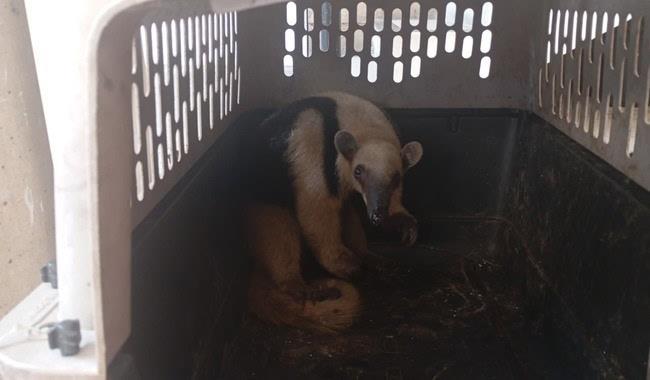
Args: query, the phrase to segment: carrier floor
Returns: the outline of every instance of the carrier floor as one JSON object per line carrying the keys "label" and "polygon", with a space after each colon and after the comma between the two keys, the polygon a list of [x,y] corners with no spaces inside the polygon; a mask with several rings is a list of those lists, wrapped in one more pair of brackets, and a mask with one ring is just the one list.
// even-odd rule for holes
{"label": "carrier floor", "polygon": [[237,339],[229,349],[224,362],[224,378],[243,379],[543,379],[581,378],[554,349],[553,345],[543,332],[543,320],[527,307],[525,291],[518,276],[511,276],[513,265],[526,255],[518,247],[493,243],[502,229],[497,221],[433,221],[423,226],[424,236],[433,243],[419,245],[410,249],[397,248],[389,244],[374,244],[373,251],[390,260],[379,269],[367,272],[355,281],[364,298],[364,312],[353,328],[338,336],[321,335],[293,329],[270,326],[251,317],[246,318]]}

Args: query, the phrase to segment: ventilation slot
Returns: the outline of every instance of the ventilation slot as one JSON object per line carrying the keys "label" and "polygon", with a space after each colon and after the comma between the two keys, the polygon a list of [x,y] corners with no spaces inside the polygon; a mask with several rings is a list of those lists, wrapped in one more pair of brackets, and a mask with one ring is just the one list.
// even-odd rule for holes
{"label": "ventilation slot", "polygon": [[149,61],[149,57],[148,38],[146,30],[144,26],[140,26],[140,31],[141,53],[141,62],[142,66],[141,70],[142,74],[142,81],[143,93],[145,97],[148,97],[150,93],[150,82]]}
{"label": "ventilation slot", "polygon": [[183,133],[184,153],[188,155],[189,149],[189,132],[188,109],[187,104],[184,100],[182,107]]}
{"label": "ventilation slot", "polygon": [[493,12],[493,5],[491,2],[487,2],[483,4],[481,15],[481,22],[482,26],[487,27],[488,27],[492,24]]}
{"label": "ventilation slot", "polygon": [[635,151],[636,139],[637,134],[638,116],[638,106],[635,102],[631,108],[630,111],[627,142],[626,153],[629,159],[632,157]]}
{"label": "ventilation slot", "polygon": [[556,56],[559,52],[559,46],[560,28],[561,12],[558,10],[556,14],[555,32],[554,37],[554,53]]}
{"label": "ventilation slot", "polygon": [[606,109],[604,127],[603,137],[603,141],[606,145],[610,143],[611,135],[611,128],[612,124],[613,114],[612,95],[610,94],[607,99],[607,105]]}
{"label": "ventilation slot", "polygon": [[169,47],[168,34],[167,23],[163,22],[161,27],[162,47],[163,70],[164,76],[164,82],[165,86],[169,85],[170,79],[170,75],[169,52]]}
{"label": "ventilation slot", "polygon": [[393,47],[392,51],[393,57],[398,58],[402,56],[402,37],[398,35],[393,38]]}
{"label": "ventilation slot", "polygon": [[399,9],[394,9],[392,13],[391,24],[391,28],[394,32],[398,32],[401,30],[402,24],[402,11]]}
{"label": "ventilation slot", "polygon": [[650,68],[649,68],[647,73],[646,86],[646,96],[645,103],[646,107],[645,118],[645,122],[646,124],[650,124]]}
{"label": "ventilation slot", "polygon": [[303,22],[303,26],[305,31],[309,32],[314,30],[314,13],[313,9],[309,8],[308,8],[304,10]]}
{"label": "ventilation slot", "polygon": [[463,20],[462,30],[467,33],[471,32],[473,27],[474,17],[474,11],[471,9],[466,9],[464,13]]}
{"label": "ventilation slot", "polygon": [[141,162],[137,160],[135,168],[136,188],[136,196],[138,201],[142,201],[144,198],[144,180],[143,167]]}
{"label": "ventilation slot", "polygon": [[131,97],[132,105],[131,103],[132,117],[133,139],[133,149],[135,154],[138,155],[140,154],[142,147],[141,127],[140,118],[139,97],[139,93],[138,89],[137,84],[133,83],[132,86]]}
{"label": "ventilation slot", "polygon": [[354,34],[354,49],[356,52],[360,52],[363,50],[364,40],[364,34],[362,30],[356,30]]}
{"label": "ventilation slot", "polygon": [[451,27],[455,26],[456,18],[456,14],[457,8],[455,3],[450,1],[447,5],[446,9],[445,18],[445,22],[446,26]]}
{"label": "ventilation slot", "polygon": [[321,7],[321,21],[322,25],[326,27],[331,25],[332,19],[332,5],[328,2],[324,2]]}
{"label": "ventilation slot", "polygon": [[599,110],[596,110],[594,114],[593,134],[594,139],[598,139],[599,138],[601,119],[601,114]]}
{"label": "ventilation slot", "polygon": [[376,35],[371,38],[371,45],[370,52],[372,57],[375,58],[379,57],[381,53],[381,37],[377,35]]}
{"label": "ventilation slot", "polygon": [[418,30],[414,30],[411,34],[410,43],[410,48],[411,52],[415,53],[419,51],[421,43],[420,40],[420,33]]}
{"label": "ventilation slot", "polygon": [[147,162],[148,186],[149,190],[151,190],[154,188],[155,182],[155,164],[153,142],[153,134],[151,126],[147,126],[146,131]]}
{"label": "ventilation slot", "polygon": [[590,125],[589,126],[590,121],[591,107],[591,88],[589,88],[589,96],[586,97],[585,102],[585,109],[584,113],[585,117],[583,125],[583,129],[586,134],[587,132],[588,134]]}
{"label": "ventilation slot", "polygon": [[[333,54],[339,58],[350,57],[350,75],[355,78],[360,76],[367,77],[369,83],[376,83],[380,72],[387,77],[392,74],[394,83],[402,83],[405,73],[408,78],[419,78],[423,73],[422,57],[431,59],[438,56],[440,49],[470,69],[479,63],[479,76],[487,79],[490,75],[492,59],[489,55],[493,44],[493,32],[488,28],[492,25],[493,3],[484,1],[479,7],[459,9],[456,2],[447,2],[440,8],[424,8],[420,1],[410,2],[407,7],[385,8],[368,7],[367,2],[358,2],[351,8],[337,8],[336,3],[326,1],[314,6],[301,8],[298,2],[293,1],[286,4],[287,27],[284,31],[283,73],[285,78],[295,77],[297,64],[295,54],[301,55],[300,59],[313,57],[314,50],[313,43],[317,44],[316,51]],[[379,69],[386,61],[381,58],[382,50],[399,61],[392,61],[392,68]],[[295,16],[302,16],[302,28],[294,29],[299,23]],[[440,30],[439,22],[443,24],[444,30]],[[368,73],[361,72],[367,68]]]}
{"label": "ventilation slot", "polygon": [[338,57],[342,58],[345,57],[346,53],[346,37],[342,35],[339,38],[339,43],[337,49]]}
{"label": "ventilation slot", "polygon": [[481,60],[479,73],[479,77],[483,79],[489,78],[491,66],[491,61],[490,57],[483,57]]}
{"label": "ventilation slot", "polygon": [[639,63],[640,57],[641,48],[643,32],[644,28],[644,20],[642,16],[638,21],[636,30],[636,34],[634,52],[634,74],[636,77],[640,77]]}
{"label": "ventilation slot", "polygon": [[470,36],[466,36],[463,41],[462,52],[462,57],[466,59],[468,59],[472,56],[473,42],[473,38]]}
{"label": "ventilation slot", "polygon": [[364,26],[366,25],[367,15],[367,7],[366,3],[362,2],[359,2],[357,6],[357,24],[360,26]]}
{"label": "ventilation slot", "polygon": [[326,30],[321,30],[319,34],[319,39],[320,43],[319,47],[322,52],[327,52],[329,49],[330,44],[329,37],[329,32]]}
{"label": "ventilation slot", "polygon": [[416,2],[413,2],[410,7],[409,22],[411,26],[415,27],[419,25],[420,19],[420,4]]}
{"label": "ventilation slot", "polygon": [[349,12],[346,8],[340,10],[340,23],[339,27],[342,32],[345,32],[349,30]]}
{"label": "ventilation slot", "polygon": [[[490,30],[486,30],[482,33],[481,40],[480,51],[485,54],[489,53],[492,43],[492,33]],[[550,53],[548,56],[548,60],[550,60]]]}
{"label": "ventilation slot", "polygon": [[436,36],[430,36],[427,43],[427,57],[432,58],[436,57],[437,53],[438,45],[438,40]]}
{"label": "ventilation slot", "polygon": [[399,61],[396,61],[394,65],[393,75],[393,79],[395,83],[401,83],[403,78],[403,69],[404,71],[403,63]]}
{"label": "ventilation slot", "polygon": [[417,56],[413,56],[411,60],[411,69],[410,73],[411,77],[416,78],[420,76],[421,68],[421,58]]}
{"label": "ventilation slot", "polygon": [[618,95],[619,99],[618,106],[621,113],[625,111],[626,103],[626,94],[627,90],[625,84],[625,77],[626,71],[625,73],[626,62],[627,61],[623,60],[620,65],[619,88]]}
{"label": "ventilation slot", "polygon": [[437,23],[438,13],[437,9],[433,8],[428,11],[427,16],[427,22],[426,27],[427,31],[431,32],[435,32],[437,28]]}
{"label": "ventilation slot", "polygon": [[292,1],[287,3],[286,9],[286,13],[287,23],[290,26],[295,26],[297,22],[297,7],[295,2]]}
{"label": "ventilation slot", "polygon": [[351,60],[351,75],[355,78],[360,76],[361,72],[361,61],[359,56],[353,56]]}
{"label": "ventilation slot", "polygon": [[[216,138],[216,134],[208,133],[219,125],[214,114],[216,83],[225,77],[231,78],[227,90],[231,99],[235,88],[239,88],[240,74],[236,33],[236,23],[237,17],[235,13],[219,14],[208,13],[187,18],[166,20],[156,23],[141,25],[133,39],[131,63],[131,109],[135,181],[134,196],[147,210],[138,211],[138,214],[145,213],[155,204],[155,198],[150,202],[145,202],[161,185],[160,192],[166,191],[184,172],[189,166],[180,165],[183,153],[188,154],[192,144],[209,137]],[[283,30],[285,55],[283,53],[284,75],[293,76],[293,58],[291,54],[296,51],[296,39],[294,27],[297,23],[298,8],[296,2],[289,2],[286,6],[286,24],[288,28]],[[190,140],[188,126],[190,120],[196,123],[196,140]],[[141,107],[151,108],[152,112],[142,112]],[[232,99],[228,105],[232,110]]]}
{"label": "ventilation slot", "polygon": [[[568,85],[566,106],[567,110],[566,117],[566,121],[571,124],[572,113],[573,115],[572,108],[572,100],[573,84],[573,80],[570,80]],[[576,128],[579,128],[580,122],[580,102],[578,101],[576,106],[575,115],[575,124]]]}
{"label": "ventilation slot", "polygon": [[453,53],[455,49],[456,41],[456,32],[453,30],[449,30],[446,35],[445,44],[445,51],[448,53]]}
{"label": "ventilation slot", "polygon": [[312,40],[311,36],[307,35],[304,35],[302,39],[302,52],[304,57],[309,59],[312,55]]}
{"label": "ventilation slot", "polygon": [[577,45],[577,32],[578,16],[578,12],[574,11],[573,21],[572,24],[571,45],[571,55],[573,56],[575,50]]}
{"label": "ventilation slot", "polygon": [[378,70],[377,62],[373,61],[369,62],[368,67],[367,78],[370,83],[375,83],[377,80],[377,68]]}
{"label": "ventilation slot", "polygon": [[384,12],[382,9],[377,9],[375,10],[374,21],[374,30],[377,32],[382,32],[384,28],[385,21],[385,17]]}
{"label": "ventilation slot", "polygon": [[160,180],[164,179],[165,175],[164,152],[162,143],[159,143],[157,147],[157,159],[158,167],[157,165],[158,173],[158,177]]}
{"label": "ventilation slot", "polygon": [[295,34],[293,30],[288,28],[285,32],[285,47],[286,51],[291,52],[295,51]]}

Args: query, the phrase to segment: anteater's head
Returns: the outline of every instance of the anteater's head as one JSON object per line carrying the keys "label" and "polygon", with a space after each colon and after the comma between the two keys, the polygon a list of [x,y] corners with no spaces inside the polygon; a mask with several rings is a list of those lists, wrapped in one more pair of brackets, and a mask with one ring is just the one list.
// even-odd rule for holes
{"label": "anteater's head", "polygon": [[389,142],[382,139],[370,140],[360,144],[350,132],[340,130],[335,136],[335,145],[338,152],[344,159],[344,170],[339,171],[357,192],[361,194],[366,205],[368,216],[373,225],[381,225],[389,214],[389,207],[394,196],[401,196],[403,176],[405,172],[419,162],[423,153],[422,145],[418,142],[409,142],[400,149],[398,145]]}

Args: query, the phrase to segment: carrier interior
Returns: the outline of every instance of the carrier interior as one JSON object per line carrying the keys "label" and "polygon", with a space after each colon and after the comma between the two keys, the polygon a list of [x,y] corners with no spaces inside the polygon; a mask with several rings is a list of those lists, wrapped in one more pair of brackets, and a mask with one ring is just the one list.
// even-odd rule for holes
{"label": "carrier interior", "polygon": [[[558,1],[466,1],[407,2],[390,0],[366,2],[304,0],[230,12],[199,2],[155,2],[128,10],[109,25],[100,42],[99,129],[107,132],[116,125],[133,125],[133,148],[132,183],[131,334],[110,368],[116,378],[137,372],[144,379],[184,378],[437,379],[478,378],[513,379],[645,378],[648,367],[650,298],[650,116],[647,94],[647,56],[633,41],[650,41],[642,16],[648,12],[631,0],[619,3],[591,0],[574,12]],[[404,143],[415,139],[425,147],[422,161],[405,176],[405,205],[419,221],[419,238],[415,247],[405,250],[370,228],[374,263],[354,280],[364,298],[364,311],[358,323],[342,335],[326,336],[264,324],[246,313],[246,291],[250,262],[244,253],[245,237],[241,228],[243,156],[253,154],[243,144],[243,134],[286,102],[332,89],[362,96],[387,109]],[[100,162],[111,163],[112,149],[100,149]],[[105,314],[119,319],[108,304]],[[105,271],[129,267],[104,265]]]}
{"label": "carrier interior", "polygon": [[649,288],[648,226],[648,194],[536,116],[513,110],[393,110],[389,111],[404,141],[417,140],[424,145],[425,157],[405,178],[405,204],[420,221],[420,235],[416,246],[406,250],[370,231],[373,251],[384,257],[355,280],[364,298],[364,311],[358,323],[342,335],[330,336],[268,325],[246,314],[245,296],[248,261],[242,251],[243,238],[238,227],[238,195],[240,136],[245,124],[260,122],[270,111],[256,111],[242,115],[133,233],[133,333],[123,352],[131,357],[143,378],[416,378],[586,378],[617,376],[640,378],[645,372],[649,330],[644,324],[650,305],[637,290]]}

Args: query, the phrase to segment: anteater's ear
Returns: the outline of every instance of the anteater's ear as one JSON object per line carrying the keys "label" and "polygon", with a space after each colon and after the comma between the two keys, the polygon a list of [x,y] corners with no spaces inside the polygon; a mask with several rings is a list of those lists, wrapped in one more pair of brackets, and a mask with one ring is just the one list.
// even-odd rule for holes
{"label": "anteater's ear", "polygon": [[338,152],[344,156],[347,160],[351,161],[358,149],[358,145],[353,135],[348,132],[344,131],[340,131],[335,134],[334,143],[336,148]]}
{"label": "anteater's ear", "polygon": [[423,154],[423,150],[422,145],[418,142],[409,142],[403,147],[401,151],[401,155],[403,163],[405,170],[409,169],[416,165],[421,159]]}

